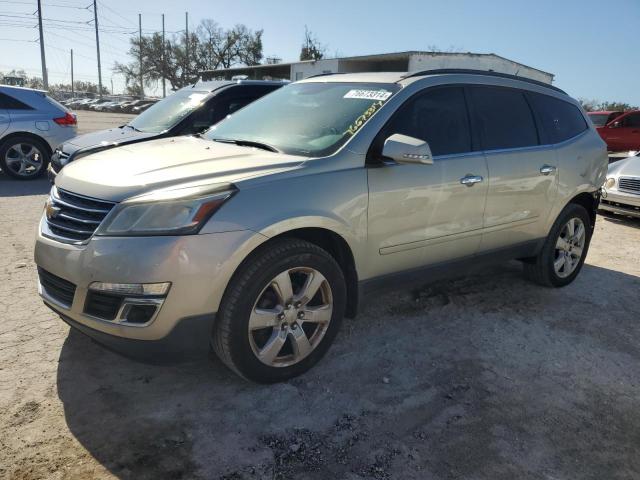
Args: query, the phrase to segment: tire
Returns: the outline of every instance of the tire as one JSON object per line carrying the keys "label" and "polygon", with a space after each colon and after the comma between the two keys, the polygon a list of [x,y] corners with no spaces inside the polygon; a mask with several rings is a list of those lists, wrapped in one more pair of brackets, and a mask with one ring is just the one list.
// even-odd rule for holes
{"label": "tire", "polygon": [[[15,136],[3,141],[0,145],[0,167],[4,173],[16,179],[23,180],[31,180],[39,177],[46,172],[50,159],[48,148],[43,141],[29,136]],[[25,159],[24,162],[21,157]]]}
{"label": "tire", "polygon": [[[571,283],[578,275],[583,265],[588,252],[592,233],[590,216],[583,206],[576,204],[569,204],[559,215],[541,249],[537,256],[526,260],[523,264],[525,277],[534,282],[547,287],[562,287]],[[584,228],[582,241],[576,237],[581,228],[580,224]],[[569,224],[572,220],[574,235],[570,235],[571,230]],[[579,250],[580,256],[576,257]]]}
{"label": "tire", "polygon": [[[345,312],[346,300],[346,285],[342,270],[333,257],[320,247],[302,240],[285,238],[271,242],[250,256],[239,268],[231,280],[223,297],[213,330],[211,342],[216,355],[232,370],[246,379],[261,383],[273,383],[288,380],[305,372],[317,363],[329,348],[339,330]],[[305,298],[304,291],[311,292],[312,298]]]}

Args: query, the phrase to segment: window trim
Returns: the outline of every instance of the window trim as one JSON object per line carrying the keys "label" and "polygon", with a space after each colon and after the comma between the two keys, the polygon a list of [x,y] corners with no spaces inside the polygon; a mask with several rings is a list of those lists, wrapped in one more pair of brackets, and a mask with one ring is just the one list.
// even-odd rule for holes
{"label": "window trim", "polygon": [[465,156],[477,155],[483,152],[482,149],[477,149],[481,146],[478,138],[472,127],[472,116],[471,104],[466,91],[467,84],[455,84],[443,84],[426,87],[414,93],[400,104],[385,122],[374,137],[370,144],[365,157],[365,167],[370,167],[375,168],[385,166],[396,165],[396,163],[386,162],[375,157],[373,150],[375,143],[389,125],[397,116],[403,107],[415,99],[432,91],[447,88],[454,88],[461,89],[466,109],[471,151],[466,152],[438,155],[433,156],[433,160],[443,160]]}

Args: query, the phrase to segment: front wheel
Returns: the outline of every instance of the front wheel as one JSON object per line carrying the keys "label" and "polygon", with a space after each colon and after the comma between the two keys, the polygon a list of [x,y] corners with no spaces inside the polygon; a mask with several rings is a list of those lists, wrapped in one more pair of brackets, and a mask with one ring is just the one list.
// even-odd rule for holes
{"label": "front wheel", "polygon": [[527,278],[541,285],[552,287],[561,287],[569,284],[576,278],[584,263],[591,240],[591,221],[589,215],[583,206],[575,204],[569,204],[561,213],[554,224],[539,254],[535,257],[524,261],[524,273]]}
{"label": "front wheel", "polygon": [[247,379],[263,383],[272,383],[286,380],[301,374],[318,362],[326,352],[336,335],[344,314],[346,302],[346,290],[344,277],[341,269],[333,257],[324,250],[308,242],[296,239],[282,239],[269,244],[250,257],[239,269],[229,284],[216,319],[212,340],[213,349],[224,363],[235,372]]}

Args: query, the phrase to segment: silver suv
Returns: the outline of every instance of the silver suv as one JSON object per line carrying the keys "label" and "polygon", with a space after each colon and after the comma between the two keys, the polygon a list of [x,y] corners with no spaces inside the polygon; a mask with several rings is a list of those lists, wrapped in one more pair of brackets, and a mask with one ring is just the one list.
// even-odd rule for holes
{"label": "silver suv", "polygon": [[45,172],[52,153],[58,145],[76,136],[77,132],[76,116],[65,107],[52,98],[44,91],[4,85],[0,85],[0,169],[9,176],[23,180],[36,178]]}
{"label": "silver suv", "polygon": [[73,327],[120,351],[157,358],[170,352],[191,352],[211,345],[223,362],[243,377],[260,382],[279,382],[304,372],[321,359],[336,336],[343,316],[352,317],[370,293],[409,281],[429,282],[443,272],[484,260],[521,259],[527,276],[543,286],[560,287],[574,281],[586,257],[607,165],[605,145],[577,103],[557,88],[516,77],[476,71],[443,70],[407,74],[385,73],[320,76],[283,87],[231,116],[201,136],[164,139],[93,154],[65,168],[57,178],[40,224],[35,251],[43,300]]}

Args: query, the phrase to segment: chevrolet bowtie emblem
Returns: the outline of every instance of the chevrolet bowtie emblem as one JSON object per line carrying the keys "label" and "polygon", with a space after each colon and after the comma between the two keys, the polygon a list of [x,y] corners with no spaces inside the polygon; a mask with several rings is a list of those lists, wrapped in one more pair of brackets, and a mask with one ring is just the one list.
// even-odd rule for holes
{"label": "chevrolet bowtie emblem", "polygon": [[56,217],[60,212],[61,210],[60,208],[53,205],[50,200],[46,202],[45,208],[45,212],[47,219],[52,219]]}

